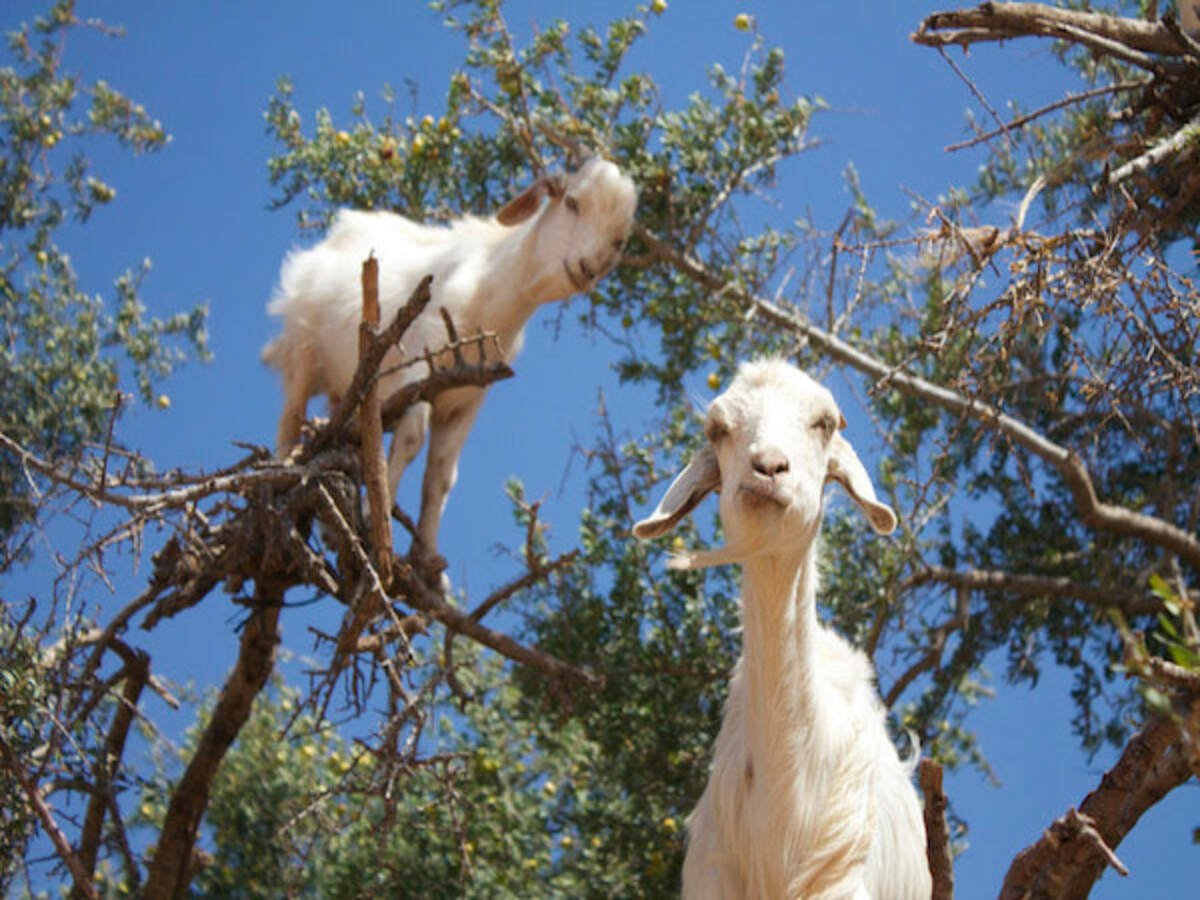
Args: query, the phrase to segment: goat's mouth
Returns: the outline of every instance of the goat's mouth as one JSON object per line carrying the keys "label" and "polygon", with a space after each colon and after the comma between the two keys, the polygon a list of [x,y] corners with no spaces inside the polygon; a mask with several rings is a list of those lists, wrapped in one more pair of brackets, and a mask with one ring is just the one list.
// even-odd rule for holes
{"label": "goat's mouth", "polygon": [[587,291],[591,288],[596,276],[587,271],[581,262],[579,273],[572,271],[567,261],[563,259],[563,269],[570,283],[579,291]]}
{"label": "goat's mouth", "polygon": [[757,509],[764,508],[773,508],[784,509],[789,505],[788,501],[775,484],[750,481],[741,484],[738,489],[738,494],[745,504],[751,508]]}

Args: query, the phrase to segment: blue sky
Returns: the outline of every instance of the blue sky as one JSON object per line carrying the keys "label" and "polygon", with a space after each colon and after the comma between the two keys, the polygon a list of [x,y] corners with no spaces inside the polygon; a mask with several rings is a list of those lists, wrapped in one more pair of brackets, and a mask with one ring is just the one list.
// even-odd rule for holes
{"label": "blue sky", "polygon": [[[154,262],[142,294],[152,314],[165,315],[203,301],[210,306],[211,364],[190,366],[166,385],[170,410],[136,410],[125,422],[125,439],[165,467],[214,468],[241,456],[233,440],[271,444],[281,395],[274,375],[259,364],[259,349],[275,330],[264,310],[284,252],[300,239],[292,210],[271,211],[263,111],[280,75],[294,80],[296,105],[307,121],[323,106],[345,123],[356,92],[365,94],[368,114],[383,115],[382,86],[396,86],[401,114],[439,114],[448,77],[465,48],[422,3],[81,3],[78,12],[126,27],[124,39],[78,34],[68,47],[67,67],[106,80],[144,104],[174,137],[167,150],[135,161],[101,146],[95,155],[98,171],[118,189],[117,201],[63,239],[87,290],[111,296],[111,279],[146,256]],[[912,192],[928,198],[972,179],[984,157],[978,150],[949,155],[942,149],[962,136],[971,94],[936,52],[911,45],[907,36],[935,6],[928,3],[818,4],[673,0],[631,61],[659,79],[668,107],[704,86],[708,63],[737,68],[751,39],[731,25],[738,12],[752,13],[769,44],[784,48],[791,90],[824,97],[835,110],[816,119],[811,133],[826,143],[789,166],[777,200],[786,215],[811,214],[819,226],[835,228],[849,201],[841,173],[852,162],[883,215],[906,218]],[[618,385],[610,366],[619,353],[601,338],[579,332],[571,317],[543,311],[531,324],[516,378],[494,388],[469,441],[441,534],[454,584],[475,594],[504,581],[516,569],[495,547],[519,543],[502,489],[507,477],[520,477],[531,497],[543,499],[555,549],[571,547],[586,475],[570,448],[593,438],[600,391],[619,425],[637,431],[657,414],[650,396]],[[971,823],[970,850],[957,861],[958,897],[993,897],[1013,855],[1097,783],[1112,754],[1087,762],[1069,731],[1069,684],[1052,672],[1032,691],[997,684],[999,695],[972,718],[1002,785],[993,788],[971,771],[950,778],[947,787],[958,811]],[[1117,853],[1134,873],[1128,880],[1105,876],[1094,897],[1180,897],[1178,885],[1200,878],[1200,852],[1191,843],[1191,830],[1200,823],[1195,785],[1188,785],[1154,810]],[[220,593],[147,640],[157,669],[176,681],[218,682],[232,658],[234,608]],[[1017,97],[1026,108],[1061,96],[1072,84],[1041,43],[1018,42],[1003,49],[977,48],[963,65],[997,108]],[[519,36],[535,21],[604,22],[633,3],[527,0],[505,4],[508,21]],[[303,654],[315,612],[284,617],[285,646]],[[52,572],[44,561],[5,587],[10,597],[43,591]],[[0,11],[0,26],[9,31],[38,6],[11,0]],[[147,569],[144,563],[117,584],[132,593]],[[188,722],[153,708],[176,734]],[[415,510],[411,476],[401,496]],[[415,85],[415,104],[408,110],[408,83]],[[115,609],[129,594],[106,600]]]}

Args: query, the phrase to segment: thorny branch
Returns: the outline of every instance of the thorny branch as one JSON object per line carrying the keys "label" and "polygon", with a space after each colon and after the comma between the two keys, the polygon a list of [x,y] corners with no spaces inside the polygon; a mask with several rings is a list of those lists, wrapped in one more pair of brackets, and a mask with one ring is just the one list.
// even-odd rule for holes
{"label": "thorny branch", "polygon": [[[1100,86],[1013,121],[1013,128],[1066,105],[1133,88],[1128,108],[1109,111],[1113,121],[1121,123],[1108,143],[1113,155],[1128,158],[1098,175],[1097,193],[1102,187],[1126,189],[1147,231],[1168,223],[1186,226],[1200,190],[1200,178],[1196,174],[1196,161],[1200,153],[1197,124],[1200,119],[1200,91],[1196,88],[1200,67],[1200,43],[1169,14],[1157,22],[1025,2],[984,3],[972,9],[936,13],[926,18],[911,37],[915,43],[938,49],[954,67],[944,48],[1030,36],[1051,38],[1087,49],[1093,57],[1119,61],[1152,73],[1149,79]],[[1010,125],[1002,123],[999,129],[953,147],[970,146],[1001,134],[1009,137]],[[986,107],[973,84],[955,67]]]}

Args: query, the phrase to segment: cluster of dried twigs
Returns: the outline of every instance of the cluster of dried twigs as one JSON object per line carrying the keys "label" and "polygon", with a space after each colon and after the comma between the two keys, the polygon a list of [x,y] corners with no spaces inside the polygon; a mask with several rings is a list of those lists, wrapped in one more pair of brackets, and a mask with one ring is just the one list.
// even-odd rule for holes
{"label": "cluster of dried twigs", "polygon": [[[283,461],[256,447],[244,459],[216,473],[149,477],[109,467],[110,448],[94,459],[69,465],[42,459],[1,433],[0,448],[21,462],[32,485],[120,513],[118,523],[81,555],[102,571],[103,550],[152,526],[170,528],[171,536],[155,555],[147,589],[106,620],[71,635],[43,654],[42,669],[59,672],[65,691],[56,725],[32,759],[20,759],[5,743],[0,763],[16,777],[48,834],[63,838],[55,845],[81,896],[94,896],[92,882],[102,835],[119,834],[118,845],[129,848],[116,793],[131,722],[147,685],[174,703],[169,691],[152,675],[150,655],[134,646],[129,629],[149,630],[199,604],[221,585],[245,611],[236,663],[223,685],[183,775],[174,788],[144,882],[131,852],[124,853],[128,878],[148,897],[178,896],[195,872],[195,841],[214,776],[273,671],[286,593],[306,586],[346,607],[338,633],[317,636],[319,646],[328,647],[328,667],[315,674],[305,703],[323,722],[337,686],[343,685],[355,712],[361,712],[372,687],[385,684],[393,717],[381,727],[373,770],[386,781],[398,770],[411,773],[418,764],[416,741],[398,739],[406,724],[421,720],[423,696],[410,696],[403,681],[412,639],[436,622],[445,627],[447,649],[457,634],[542,673],[565,698],[573,686],[598,684],[598,677],[576,669],[483,623],[489,612],[517,591],[573,563],[575,554],[546,560],[535,549],[536,509],[532,510],[525,552],[528,571],[466,612],[445,595],[437,572],[422,571],[392,549],[391,518],[408,524],[408,517],[387,498],[382,435],[408,408],[446,389],[488,385],[513,374],[504,362],[489,361],[487,334],[460,338],[447,319],[447,346],[424,355],[428,373],[385,400],[375,396],[376,375],[386,354],[430,301],[430,279],[425,279],[386,329],[379,331],[375,260],[364,264],[364,320],[359,365],[352,387],[325,423],[314,426],[303,445]],[[94,770],[74,773],[74,785],[87,799],[80,839],[73,847],[56,824],[45,797],[53,782],[51,765],[78,722],[103,735]],[[446,653],[443,678],[455,686],[452,657]],[[365,480],[370,512],[364,517],[359,490]],[[118,704],[106,724],[101,721],[113,696]],[[106,671],[113,656],[122,662],[117,672]]]}
{"label": "cluster of dried twigs", "polygon": [[1194,223],[1200,192],[1200,34],[1183,30],[1174,15],[1168,13],[1155,22],[1026,2],[986,3],[972,9],[936,13],[925,19],[911,39],[921,45],[944,49],[1032,36],[1052,38],[1067,46],[1082,48],[1095,58],[1129,73],[1129,77],[1071,96],[1005,123],[993,112],[997,127],[955,147],[960,148],[998,137],[1010,142],[1017,131],[1037,119],[1064,108],[1112,95],[1128,96],[1128,106],[1112,114],[1121,127],[1119,140],[1096,154],[1108,160],[1096,190],[1117,190],[1145,235]]}

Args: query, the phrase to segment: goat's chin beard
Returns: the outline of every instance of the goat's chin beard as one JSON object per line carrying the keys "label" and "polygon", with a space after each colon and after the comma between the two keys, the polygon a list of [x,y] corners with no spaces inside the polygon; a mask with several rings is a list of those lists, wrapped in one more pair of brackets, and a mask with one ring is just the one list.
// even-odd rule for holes
{"label": "goat's chin beard", "polygon": [[761,548],[750,546],[726,545],[721,547],[674,554],[666,562],[667,568],[675,570],[694,570],[747,561],[762,552]]}
{"label": "goat's chin beard", "polygon": [[739,534],[724,546],[680,553],[671,555],[666,562],[667,568],[677,570],[693,570],[746,562],[759,557],[772,556],[789,557],[809,546],[815,537],[820,524],[819,517],[813,522],[789,519],[785,516],[761,529],[752,529],[747,533]]}

